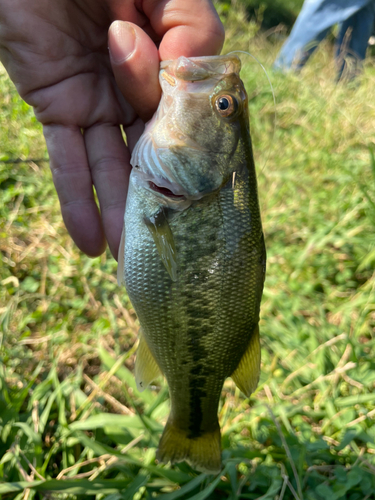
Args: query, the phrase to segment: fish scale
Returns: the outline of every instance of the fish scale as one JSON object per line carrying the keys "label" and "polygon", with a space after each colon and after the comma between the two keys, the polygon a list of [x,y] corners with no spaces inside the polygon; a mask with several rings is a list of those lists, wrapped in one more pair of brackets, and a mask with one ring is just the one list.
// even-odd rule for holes
{"label": "fish scale", "polygon": [[[235,72],[222,75],[215,75],[213,84],[219,95],[235,95],[241,112],[233,115],[236,120],[221,120],[213,105],[216,90],[208,98],[204,111],[205,123],[211,113],[212,140],[191,134],[198,147],[205,148],[209,142],[212,152],[204,151],[204,159],[200,165],[198,148],[191,159],[182,145],[175,146],[171,137],[170,160],[165,149],[165,133],[160,129],[161,111],[169,112],[166,103],[162,104],[156,121],[149,124],[138,148],[153,149],[152,160],[155,169],[143,163],[148,156],[137,149],[133,154],[134,168],[131,175],[125,219],[123,260],[119,267],[120,278],[124,278],[128,294],[140,321],[142,334],[136,362],[137,385],[142,389],[161,372],[167,379],[171,401],[171,412],[159,445],[158,457],[162,462],[186,460],[203,472],[217,472],[220,468],[220,434],[217,414],[223,383],[231,375],[239,387],[248,395],[254,390],[259,376],[260,353],[258,332],[259,312],[265,269],[265,250],[258,203],[256,181],[250,136],[248,131],[247,100],[242,84]],[[188,133],[190,120],[192,131],[202,130],[196,123],[200,111],[189,112],[189,93],[198,92],[199,99],[191,99],[192,105],[205,102],[197,84],[183,82],[184,98],[169,99],[169,106],[175,106],[169,116],[176,120],[167,130],[178,130],[179,120],[185,110],[183,126],[184,134]],[[209,88],[210,71],[215,71],[215,61],[227,57],[228,67],[239,68],[238,58],[224,56],[217,58],[183,59],[185,75],[191,65],[202,65],[201,75],[207,74],[203,89]],[[186,194],[168,198],[168,165],[173,167],[173,176],[182,184],[177,190]],[[169,70],[168,78],[161,82],[165,94],[178,74],[179,59]],[[151,184],[147,184],[148,175],[159,175],[165,161],[169,161],[163,176],[163,195],[149,187],[158,185],[158,177],[150,177]],[[230,151],[224,171],[222,158],[216,161],[218,149],[225,149],[227,143]],[[158,156],[157,135],[163,135],[162,160]],[[210,172],[205,172],[207,157],[211,158]],[[155,127],[159,134],[151,135]],[[215,127],[221,129],[215,136]],[[214,182],[221,182],[215,189]]]}

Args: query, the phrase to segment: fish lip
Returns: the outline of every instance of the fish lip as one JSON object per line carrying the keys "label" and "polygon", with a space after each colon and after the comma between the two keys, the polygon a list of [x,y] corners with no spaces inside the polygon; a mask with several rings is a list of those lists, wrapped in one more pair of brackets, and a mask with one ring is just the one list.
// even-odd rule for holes
{"label": "fish lip", "polygon": [[206,79],[214,76],[232,73],[239,73],[241,66],[241,59],[236,55],[231,53],[226,55],[214,56],[186,57],[182,56],[174,60],[165,60],[160,63],[160,72],[166,71],[167,74],[180,80],[190,81],[192,82]]}

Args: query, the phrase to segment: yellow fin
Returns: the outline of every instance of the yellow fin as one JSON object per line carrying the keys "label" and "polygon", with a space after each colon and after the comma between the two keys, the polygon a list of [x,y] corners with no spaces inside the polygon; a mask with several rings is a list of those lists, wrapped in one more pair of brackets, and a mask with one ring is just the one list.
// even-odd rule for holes
{"label": "yellow fin", "polygon": [[164,208],[161,208],[156,214],[150,217],[145,217],[144,220],[154,240],[157,249],[162,261],[172,280],[173,281],[177,281],[177,255],[173,235],[168,222],[166,213]]}
{"label": "yellow fin", "polygon": [[164,463],[170,462],[172,463],[180,462],[184,460],[197,470],[210,474],[218,474],[221,470],[221,441],[219,424],[213,432],[207,432],[198,437],[190,438],[185,430],[180,429],[169,419],[166,425],[159,444],[157,455],[157,459]]}
{"label": "yellow fin", "polygon": [[238,366],[231,376],[237,386],[248,398],[256,388],[259,380],[260,370],[260,362],[261,356],[259,334],[259,326],[256,326],[246,351],[242,357]]}
{"label": "yellow fin", "polygon": [[139,344],[136,352],[135,371],[135,377],[138,390],[142,392],[147,388],[149,384],[162,374],[160,369],[147,344],[141,331],[139,333]]}
{"label": "yellow fin", "polygon": [[124,252],[125,246],[125,224],[122,231],[121,239],[119,247],[118,256],[117,280],[119,286],[120,285],[121,286],[124,282],[124,272],[125,256]]}

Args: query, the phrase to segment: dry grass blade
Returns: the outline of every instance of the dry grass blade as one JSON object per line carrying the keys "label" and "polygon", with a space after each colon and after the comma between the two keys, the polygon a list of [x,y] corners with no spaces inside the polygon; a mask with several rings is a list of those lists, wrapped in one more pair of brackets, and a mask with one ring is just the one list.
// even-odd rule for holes
{"label": "dry grass blade", "polygon": [[[310,358],[311,358],[324,348],[332,346],[338,342],[347,338],[347,334],[343,333],[321,344],[308,355],[305,360],[305,362]],[[314,365],[303,364],[303,365],[286,377],[283,384],[282,388],[287,385],[308,366],[310,368],[314,367]]]}
{"label": "dry grass blade", "polygon": [[[103,391],[103,387],[108,383],[111,378],[125,361],[135,350],[134,347],[132,350],[124,354],[117,360],[109,371],[101,381],[99,385],[96,386],[80,407],[75,411],[78,416],[95,398],[98,395],[99,391]],[[90,415],[90,410],[86,410],[80,417],[80,420],[84,420]]]}
{"label": "dry grass blade", "polygon": [[286,396],[288,399],[293,398],[299,396],[303,393],[307,392],[317,384],[325,380],[337,380],[337,375],[341,376],[340,375],[356,367],[358,365],[353,362],[348,362],[345,366],[337,367],[330,373],[326,375],[320,375],[312,382],[303,387],[296,389],[293,393]]}
{"label": "dry grass blade", "polygon": [[[60,471],[60,472],[56,478],[56,479],[60,480],[64,479],[67,473],[85,466],[88,465],[96,463],[102,463],[113,455],[107,454],[101,456],[83,461],[76,464]],[[92,474],[92,470],[88,473],[84,473],[87,475]],[[76,478],[78,477],[78,474],[73,477]]]}
{"label": "dry grass blade", "polygon": [[354,426],[368,418],[375,416],[375,409],[370,411],[365,415],[363,415],[346,424],[346,427],[349,427]]}
{"label": "dry grass blade", "polygon": [[96,392],[96,396],[102,396],[113,408],[117,412],[128,415],[135,415],[134,411],[122,404],[111,395],[103,391],[104,390],[85,374],[82,375],[84,379]]}

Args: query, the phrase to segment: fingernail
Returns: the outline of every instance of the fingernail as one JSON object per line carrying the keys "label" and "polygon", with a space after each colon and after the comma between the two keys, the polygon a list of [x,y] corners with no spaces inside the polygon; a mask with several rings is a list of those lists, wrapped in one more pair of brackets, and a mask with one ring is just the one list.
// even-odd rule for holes
{"label": "fingernail", "polygon": [[112,34],[111,41],[109,49],[111,59],[114,64],[120,64],[124,62],[134,53],[136,44],[136,34],[134,29],[129,23],[122,21],[116,21],[111,25],[110,30]]}

